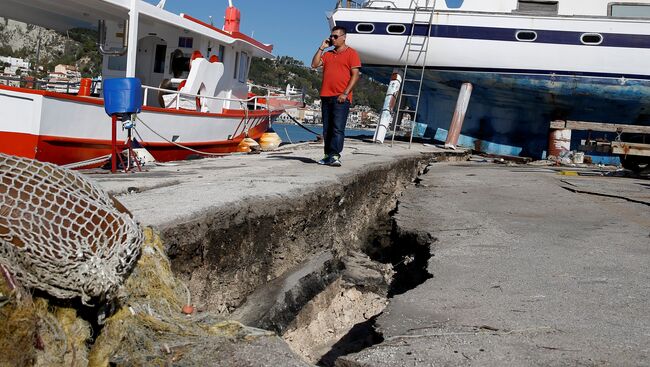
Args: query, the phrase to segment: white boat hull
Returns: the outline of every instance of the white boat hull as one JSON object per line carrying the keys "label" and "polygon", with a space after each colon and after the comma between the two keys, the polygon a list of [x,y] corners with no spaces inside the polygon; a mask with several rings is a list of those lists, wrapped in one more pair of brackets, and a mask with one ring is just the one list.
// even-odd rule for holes
{"label": "white boat hull", "polygon": [[[64,94],[0,86],[0,108],[3,112],[0,136],[0,149],[5,153],[18,155],[59,164],[68,164],[108,155],[111,150],[111,119],[104,111],[103,100],[98,98],[73,96]],[[137,122],[133,137],[159,161],[181,160],[197,153],[180,147],[180,145],[207,153],[225,153],[234,151],[246,134],[257,139],[268,129],[269,121],[278,115],[280,111],[271,112],[263,110],[247,112],[243,110],[225,110],[219,114],[147,107],[138,116],[143,122]],[[127,140],[127,131],[118,126],[117,137],[121,149]]]}
{"label": "white boat hull", "polygon": [[[427,53],[411,52],[409,57],[407,41],[411,30],[413,10],[348,8],[339,8],[332,14],[331,23],[348,28],[347,43],[360,53],[365,73],[387,83],[394,67],[402,67],[406,64],[424,66],[426,70],[417,120],[429,124],[427,135],[433,137],[439,128],[448,129],[460,85],[465,82],[473,83],[474,91],[463,128],[463,134],[498,143],[519,147],[522,155],[541,157],[546,149],[549,123],[552,119],[568,119],[650,125],[650,68],[646,67],[650,56],[650,21],[596,17],[539,16],[482,12],[438,11],[434,14]],[[416,24],[414,42],[423,42],[429,26]],[[516,39],[519,31],[534,32],[535,41],[527,42]],[[387,26],[403,24],[404,35],[388,34]],[[599,35],[600,45],[583,44],[585,35]],[[373,24],[372,33],[360,33],[358,24]],[[417,83],[413,83],[408,92],[415,95]],[[581,134],[573,134],[577,140]]]}

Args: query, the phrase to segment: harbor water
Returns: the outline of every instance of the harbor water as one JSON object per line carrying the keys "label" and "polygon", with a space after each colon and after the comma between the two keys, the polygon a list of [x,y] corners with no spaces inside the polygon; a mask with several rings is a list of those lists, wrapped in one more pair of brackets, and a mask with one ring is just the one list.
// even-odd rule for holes
{"label": "harbor water", "polygon": [[[294,143],[312,141],[316,140],[316,136],[314,133],[310,132],[298,125],[293,123],[288,124],[284,123],[274,123],[272,127],[280,137],[284,143]],[[346,128],[345,133],[347,137],[354,137],[367,136],[372,138],[374,130],[370,129],[352,129]],[[322,135],[322,125],[315,125],[305,124],[304,126],[316,133]]]}

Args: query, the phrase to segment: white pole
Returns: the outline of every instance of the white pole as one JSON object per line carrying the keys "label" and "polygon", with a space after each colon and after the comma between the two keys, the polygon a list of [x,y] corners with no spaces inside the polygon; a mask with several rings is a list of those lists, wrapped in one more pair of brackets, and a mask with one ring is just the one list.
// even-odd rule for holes
{"label": "white pole", "polygon": [[380,119],[375,132],[373,140],[374,142],[383,144],[386,134],[390,124],[393,119],[392,112],[395,106],[396,99],[400,89],[402,81],[402,76],[399,69],[394,69],[385,97],[384,104],[381,112]]}
{"label": "white pole", "polygon": [[126,73],[126,77],[135,77],[136,65],[138,37],[138,31],[139,15],[138,11],[137,6],[139,0],[131,0],[131,5],[129,13],[128,38],[127,63]]}
{"label": "white pole", "polygon": [[463,83],[460,90],[454,114],[450,126],[445,144],[445,148],[450,148],[455,150],[457,146],[460,134],[468,107],[473,89],[473,85],[470,83]]}

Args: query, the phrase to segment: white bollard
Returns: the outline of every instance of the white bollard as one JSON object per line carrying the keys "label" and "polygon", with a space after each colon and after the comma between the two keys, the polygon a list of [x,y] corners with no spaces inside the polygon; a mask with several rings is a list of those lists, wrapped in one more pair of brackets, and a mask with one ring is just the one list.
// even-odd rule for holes
{"label": "white bollard", "polygon": [[384,104],[381,113],[380,119],[375,132],[373,139],[374,142],[383,144],[385,136],[392,121],[392,112],[395,106],[397,96],[401,87],[402,80],[402,76],[399,69],[394,69],[386,94]]}

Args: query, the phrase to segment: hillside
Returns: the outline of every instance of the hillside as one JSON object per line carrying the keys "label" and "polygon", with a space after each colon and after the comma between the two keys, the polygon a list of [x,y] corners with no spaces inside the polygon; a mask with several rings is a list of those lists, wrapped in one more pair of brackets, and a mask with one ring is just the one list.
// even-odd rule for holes
{"label": "hillside", "polygon": [[[300,61],[287,56],[280,56],[276,60],[264,59],[254,59],[251,65],[249,77],[255,84],[283,87],[289,84],[298,87],[304,87],[307,95],[307,102],[310,103],[319,96],[322,74],[320,70],[313,70],[307,67]],[[362,77],[354,91],[354,103],[357,105],[367,105],[378,111],[382,107],[387,86],[373,81],[366,76],[362,75]]]}
{"label": "hillside", "polygon": [[[84,29],[73,29],[65,33],[58,32],[16,21],[0,18],[0,55],[28,59],[32,65],[43,66],[45,70],[53,70],[55,65],[60,64],[78,65],[83,77],[90,77],[98,75],[101,71],[101,56],[96,48],[97,32],[92,30]],[[41,41],[39,60],[36,60],[39,36]]]}

